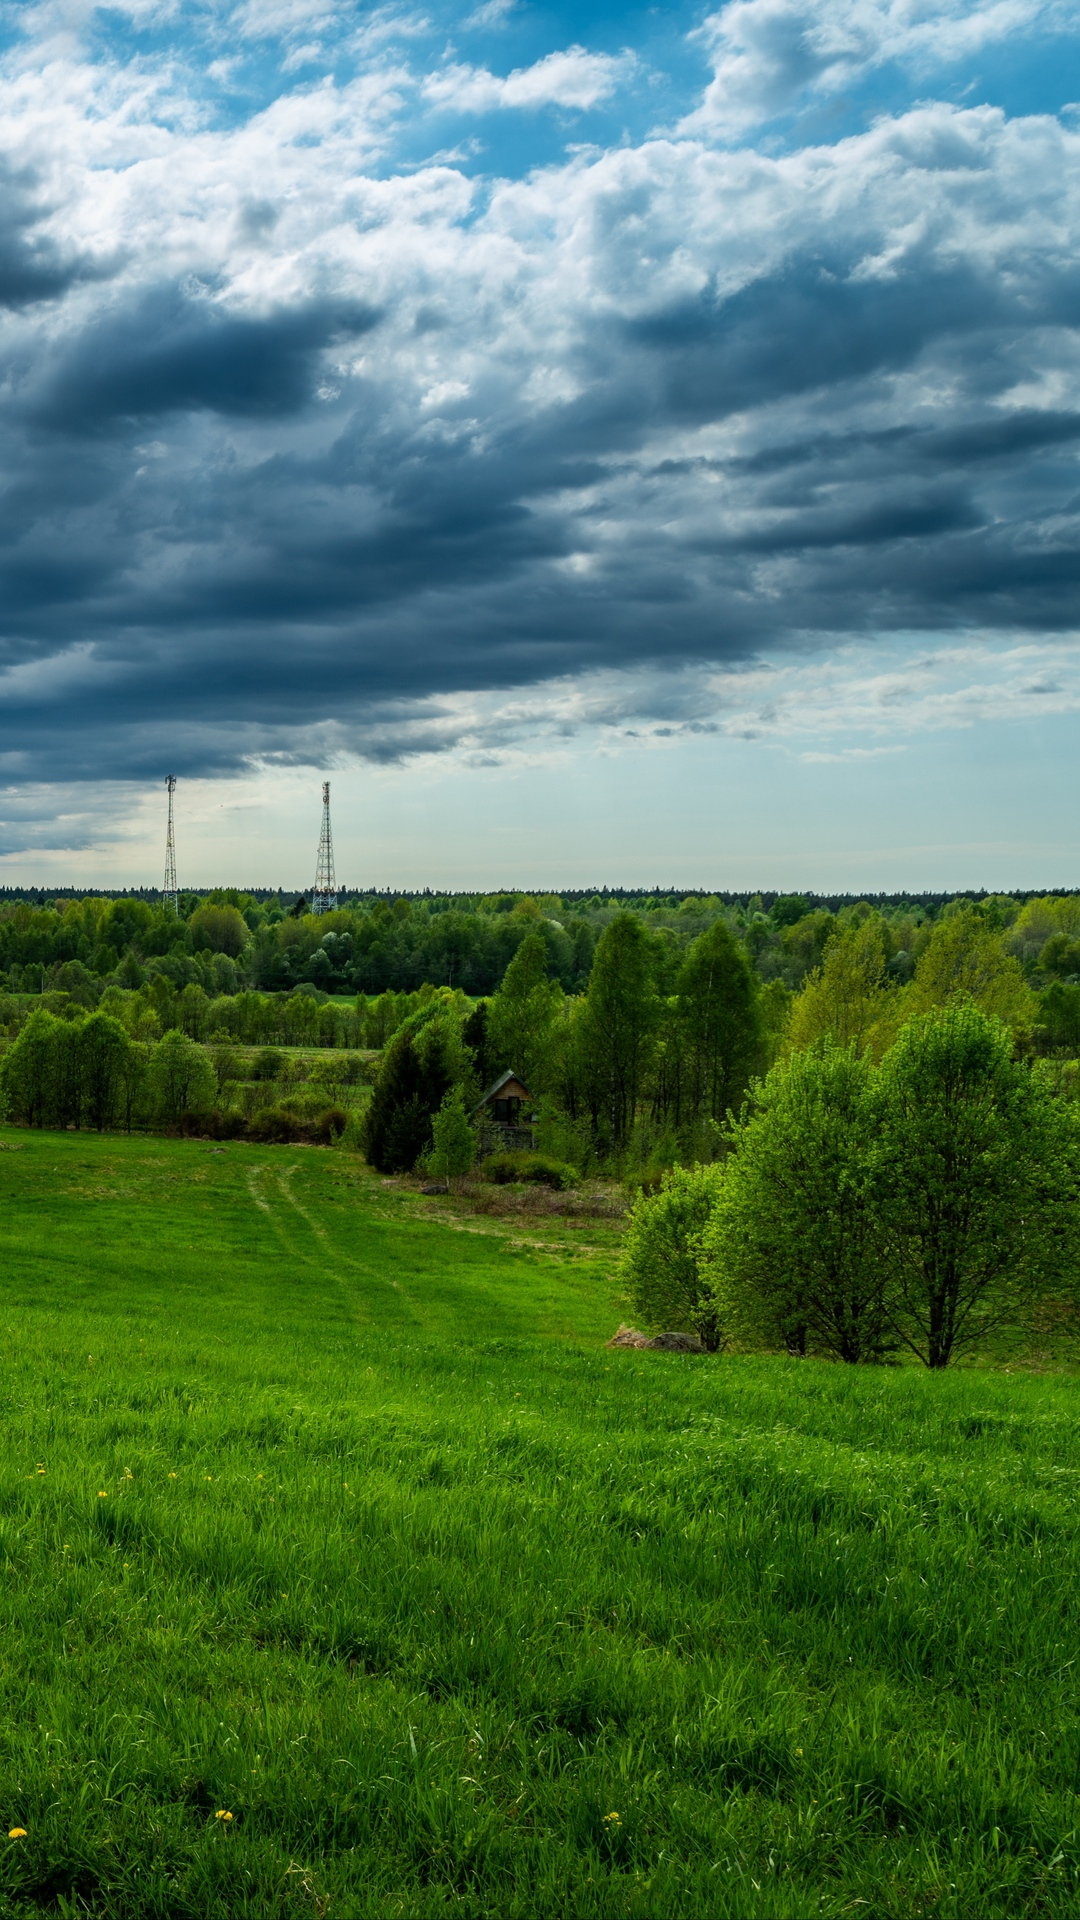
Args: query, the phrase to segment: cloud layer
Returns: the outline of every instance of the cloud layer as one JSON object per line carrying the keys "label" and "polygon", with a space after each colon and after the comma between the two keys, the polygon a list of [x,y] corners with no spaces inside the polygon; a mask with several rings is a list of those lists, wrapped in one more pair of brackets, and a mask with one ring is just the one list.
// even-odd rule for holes
{"label": "cloud layer", "polygon": [[[768,120],[889,60],[918,74],[1046,16],[1031,0],[917,9],[867,0],[811,12],[789,0],[738,0],[707,23],[699,94],[668,128],[590,142],[588,112],[650,83],[634,53],[567,45],[496,72],[497,40],[465,60],[453,39],[417,52],[423,21],[371,15],[343,61],[340,11],[300,0],[215,12],[194,55],[151,37],[192,27],[195,9],[127,3],[132,44],[102,44],[97,9],[58,2],[22,13],[0,70],[0,490],[0,781],[84,780],[229,773],[262,760],[505,745],[507,709],[583,725],[565,688],[635,684],[610,695],[612,720],[662,726],[676,687],[711,688],[714,669],[766,675],[876,636],[1000,635],[1035,645],[1078,624],[1080,139],[1067,116],[926,98],[823,144],[781,139]],[[498,173],[461,156],[492,116],[567,118],[559,156]],[[276,43],[274,85],[226,112],[205,90],[231,42]]]}

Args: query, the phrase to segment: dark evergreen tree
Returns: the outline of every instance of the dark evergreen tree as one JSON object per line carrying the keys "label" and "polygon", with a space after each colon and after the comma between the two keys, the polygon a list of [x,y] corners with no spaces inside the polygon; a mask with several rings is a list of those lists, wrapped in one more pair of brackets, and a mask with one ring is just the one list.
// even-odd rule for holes
{"label": "dark evergreen tree", "polygon": [[370,1164],[383,1173],[408,1172],[431,1146],[433,1118],[454,1083],[456,1062],[449,1034],[441,1030],[443,1023],[426,1010],[402,1026],[387,1046],[366,1117],[364,1129],[364,1152]]}

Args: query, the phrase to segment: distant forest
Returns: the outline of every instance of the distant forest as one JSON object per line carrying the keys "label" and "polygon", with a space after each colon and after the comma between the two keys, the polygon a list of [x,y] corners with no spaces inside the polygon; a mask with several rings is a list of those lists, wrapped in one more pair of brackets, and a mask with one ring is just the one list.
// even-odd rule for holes
{"label": "distant forest", "polygon": [[[370,1158],[389,1172],[413,1166],[429,1150],[435,1113],[451,1094],[471,1105],[502,1071],[522,1075],[534,1100],[539,1144],[573,1166],[627,1167],[714,1159],[751,1083],[772,1065],[825,1039],[879,1061],[909,1021],[963,999],[1006,1026],[1016,1055],[1043,1060],[1061,1094],[1074,1098],[1080,1040],[1080,892],[839,896],[602,891],[559,894],[348,894],[332,912],[311,915],[304,896],[223,888],[181,896],[176,914],[151,892],[21,894],[9,888],[0,897],[0,1087],[9,1117],[39,1124],[174,1124],[193,1114],[201,1125],[252,1124],[281,1063],[255,1068],[235,1048],[331,1049],[342,1063],[316,1076],[325,1133],[359,1111],[358,1082],[374,1086],[363,1138]],[[327,1095],[341,1112],[326,1119]]]}
{"label": "distant forest", "polygon": [[[898,986],[912,978],[939,922],[962,913],[997,942],[1035,992],[1080,982],[1080,892],[813,894],[674,892],[609,888],[551,893],[342,892],[336,910],[316,917],[307,911],[307,896],[254,888],[181,893],[177,915],[164,910],[160,893],[146,888],[116,892],[0,887],[0,991],[20,995],[50,992],[93,1007],[107,988],[148,991],[165,1017],[178,1012],[171,1001],[186,989],[199,989],[188,1004],[240,994],[287,995],[301,987],[317,997],[411,993],[424,986],[455,988],[474,998],[494,994],[527,933],[542,937],[547,976],[571,996],[587,991],[597,941],[617,917],[630,914],[650,936],[649,965],[659,994],[671,993],[686,950],[708,928],[721,922],[745,954],[760,987],[774,989],[769,1025],[781,1019],[781,989],[796,994],[822,962],[837,932],[871,919],[879,930],[887,982]],[[1056,1034],[1065,1010],[1059,998],[1048,1010]]]}

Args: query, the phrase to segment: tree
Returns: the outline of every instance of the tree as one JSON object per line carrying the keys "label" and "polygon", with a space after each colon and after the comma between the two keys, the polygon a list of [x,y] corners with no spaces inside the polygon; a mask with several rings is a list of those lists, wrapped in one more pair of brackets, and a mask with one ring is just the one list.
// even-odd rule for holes
{"label": "tree", "polygon": [[650,937],[635,916],[625,911],[617,914],[598,941],[582,1016],[577,1025],[579,1052],[577,1075],[601,1143],[617,1153],[626,1145],[653,1053],[661,1005],[654,984]]}
{"label": "tree", "polygon": [[481,998],[464,1021],[462,1032],[464,1042],[472,1054],[476,1079],[481,1089],[487,1088],[495,1077],[495,1073],[488,1030],[489,1001]]}
{"label": "tree", "polygon": [[428,1160],[431,1171],[438,1178],[446,1179],[451,1188],[455,1181],[468,1172],[475,1163],[477,1152],[477,1138],[466,1111],[463,1089],[459,1086],[453,1088],[444,1098],[432,1122],[433,1145]]}
{"label": "tree", "polygon": [[148,1071],[148,1094],[154,1117],[165,1125],[174,1125],[185,1113],[203,1111],[212,1105],[216,1090],[216,1079],[212,1065],[203,1048],[176,1028],[165,1034],[151,1052]]}
{"label": "tree", "polygon": [[508,965],[501,984],[488,1003],[486,1049],[497,1070],[508,1069],[517,1072],[531,1090],[541,1093],[550,1082],[552,1031],[564,1000],[561,988],[548,977],[547,947],[540,931],[531,931],[524,937]]}
{"label": "tree", "polygon": [[967,1001],[909,1022],[882,1064],[875,1095],[875,1202],[883,1230],[894,1296],[893,1317],[899,1337],[931,1368],[941,1368],[995,1330],[1024,1318],[1039,1295],[1059,1281],[1072,1286],[1080,1243],[1080,1134],[1070,1105],[1058,1102],[1026,1064],[1012,1059],[1009,1028]]}
{"label": "tree", "polygon": [[752,1073],[761,1063],[762,1028],[756,984],[746,958],[722,920],[718,920],[692,943],[678,976],[676,1022],[680,1073],[679,1118],[722,1120],[730,1108],[739,1105]]}
{"label": "tree", "polygon": [[402,1025],[386,1047],[364,1124],[364,1150],[369,1163],[384,1173],[408,1172],[431,1146],[433,1119],[454,1084],[467,1078],[469,1057],[461,1039],[461,1009],[442,998],[430,1002]]}
{"label": "tree", "polygon": [[802,1049],[826,1038],[839,1046],[879,1052],[892,1036],[890,1017],[896,998],[895,989],[888,988],[886,970],[887,952],[884,924],[878,915],[848,924],[836,932],[828,945],[822,965],[812,973],[793,1003],[786,1039],[788,1050]]}
{"label": "tree", "polygon": [[240,911],[232,905],[208,901],[201,904],[192,915],[188,925],[192,950],[196,952],[207,950],[236,958],[242,953],[250,938],[250,931]]}
{"label": "tree", "polygon": [[636,1316],[659,1330],[672,1329],[695,1332],[708,1351],[717,1351],[723,1341],[715,1298],[701,1263],[701,1238],[716,1204],[723,1169],[714,1164],[688,1168],[675,1168],[665,1175],[660,1193],[639,1199],[630,1216],[621,1259],[621,1270]]}
{"label": "tree", "polygon": [[985,1014],[1000,1019],[1013,1028],[1028,1033],[1034,1024],[1038,1004],[1024,980],[1019,960],[1006,951],[1002,934],[993,930],[975,908],[965,908],[940,918],[916,967],[906,1011],[915,1016],[965,997]]}
{"label": "tree", "polygon": [[70,1026],[45,1009],[39,1008],[34,1011],[0,1064],[0,1090],[7,1115],[18,1123],[34,1127],[57,1125],[57,1083],[61,1048],[70,1040]]}
{"label": "tree", "polygon": [[886,1282],[871,1170],[874,1120],[870,1097],[874,1069],[854,1045],[842,1048],[825,1040],[777,1065],[752,1092],[747,1111],[732,1135],[732,1151],[702,1245],[721,1316],[743,1340],[797,1352],[823,1352],[848,1362],[878,1359],[895,1343],[888,1317]]}
{"label": "tree", "polygon": [[99,1132],[114,1124],[123,1112],[125,1090],[131,1069],[132,1042],[121,1022],[99,1011],[83,1021],[73,1034],[81,1115]]}
{"label": "tree", "polygon": [[204,1035],[210,1003],[209,997],[203,988],[196,983],[190,983],[182,989],[179,998],[179,1012],[182,1028],[192,1040],[200,1041]]}

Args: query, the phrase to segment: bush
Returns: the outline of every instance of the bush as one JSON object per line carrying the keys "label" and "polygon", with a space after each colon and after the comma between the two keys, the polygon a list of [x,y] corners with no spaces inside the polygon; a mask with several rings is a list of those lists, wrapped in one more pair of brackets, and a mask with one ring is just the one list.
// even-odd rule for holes
{"label": "bush", "polygon": [[555,1191],[562,1191],[576,1184],[579,1177],[576,1169],[566,1164],[539,1153],[503,1151],[489,1155],[482,1164],[480,1171],[483,1178],[493,1184],[504,1185],[519,1183],[545,1185]]}
{"label": "bush", "polygon": [[252,1117],[247,1126],[247,1138],[266,1144],[290,1143],[331,1145],[341,1138],[349,1123],[349,1115],[342,1107],[334,1105],[328,1106],[315,1113],[298,1111],[283,1105],[265,1107]]}
{"label": "bush", "polygon": [[710,1278],[702,1262],[702,1238],[712,1218],[724,1176],[723,1167],[715,1163],[667,1171],[658,1194],[642,1193],[631,1214],[621,1264],[635,1313],[658,1330],[678,1330],[696,1333],[707,1351],[718,1351],[722,1343],[720,1320]]}
{"label": "bush", "polygon": [[215,1109],[200,1111],[189,1111],[181,1115],[176,1125],[176,1130],[181,1137],[220,1140],[235,1140],[245,1136],[247,1130],[243,1114],[234,1110]]}
{"label": "bush", "polygon": [[454,1182],[468,1172],[476,1162],[477,1140],[466,1109],[463,1091],[460,1086],[451,1090],[445,1097],[433,1121],[433,1145],[427,1157],[429,1168],[436,1178],[447,1180],[452,1190]]}

